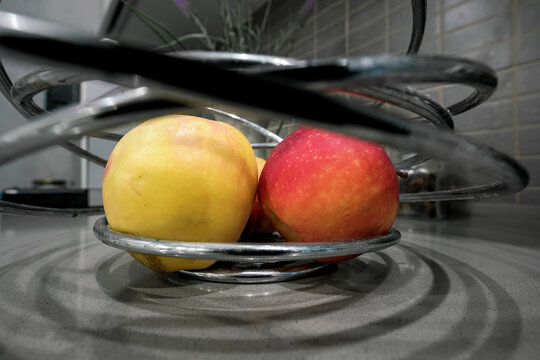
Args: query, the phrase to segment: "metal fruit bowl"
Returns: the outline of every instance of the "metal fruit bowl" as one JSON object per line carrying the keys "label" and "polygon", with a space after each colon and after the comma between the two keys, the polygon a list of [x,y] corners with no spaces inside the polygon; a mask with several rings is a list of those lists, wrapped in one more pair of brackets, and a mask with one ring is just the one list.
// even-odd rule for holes
{"label": "metal fruit bowl", "polygon": [[[203,109],[239,122],[261,133],[269,141],[252,146],[271,148],[281,141],[280,137],[238,114],[255,114],[285,121],[290,119],[369,140],[414,154],[406,159],[394,163],[396,169],[406,171],[432,158],[447,162],[475,178],[472,184],[444,190],[400,194],[400,202],[446,201],[487,198],[517,193],[527,186],[529,179],[527,172],[516,160],[500,152],[455,136],[452,117],[478,106],[490,97],[497,85],[497,79],[493,70],[482,63],[448,56],[418,55],[426,20],[426,1],[413,0],[413,30],[407,55],[375,56],[306,60],[235,53],[187,52],[160,54],[95,39],[58,25],[6,12],[0,12],[0,50],[14,58],[52,66],[22,77],[13,84],[5,72],[0,70],[0,89],[12,104],[29,122],[0,135],[0,165],[52,145],[59,145],[103,167],[107,161],[82,149],[69,141],[87,135],[117,141],[121,136],[104,131],[120,125],[173,113],[186,113]],[[377,238],[321,244],[266,243],[209,244],[161,241],[134,237],[112,231],[107,227],[105,219],[99,219],[94,228],[97,237],[105,243],[125,250],[177,257],[201,257],[240,264],[250,263],[269,274],[264,264],[283,268],[281,261],[293,261],[375,251],[399,242],[399,233],[395,230]],[[76,83],[86,80],[100,80],[119,85],[116,89],[89,103],[47,114],[31,99],[36,93],[61,84]],[[410,86],[414,84],[457,84],[469,86],[473,91],[454,104],[445,107]],[[15,204],[0,200],[0,211],[4,213],[46,216],[71,216],[103,214],[102,206],[83,209],[56,209]],[[230,281],[244,282],[280,280],[283,273],[295,273],[289,268],[267,277],[262,270],[250,279],[249,270],[229,276]],[[381,104],[387,104],[417,114],[416,119],[408,119],[385,111]],[[371,104],[355,103],[356,98],[375,99]],[[197,272],[190,275],[213,280],[211,276]],[[208,86],[200,79],[212,79],[212,86]]]}
{"label": "metal fruit bowl", "polygon": [[134,236],[111,230],[104,216],[96,221],[93,229],[96,237],[106,244],[123,250],[162,256],[185,258],[217,260],[228,263],[225,268],[221,265],[199,271],[181,271],[182,274],[202,279],[223,282],[269,282],[282,281],[307,275],[328,266],[328,264],[314,262],[315,259],[349,255],[356,255],[381,250],[399,242],[400,234],[397,230],[392,229],[386,234],[368,239],[352,239],[333,242],[301,243],[286,242],[277,235],[269,235],[260,238],[261,242],[213,243],[161,240]]}

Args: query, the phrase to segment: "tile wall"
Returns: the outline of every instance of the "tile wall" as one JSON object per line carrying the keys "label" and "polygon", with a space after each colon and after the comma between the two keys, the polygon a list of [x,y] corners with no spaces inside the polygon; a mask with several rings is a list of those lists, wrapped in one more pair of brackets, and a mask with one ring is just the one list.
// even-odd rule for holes
{"label": "tile wall", "polygon": [[[525,165],[531,176],[530,186],[521,193],[488,201],[540,206],[540,0],[428,0],[428,19],[420,54],[443,54],[475,59],[490,65],[498,75],[499,85],[495,93],[487,102],[468,112],[455,117],[456,133],[509,154]],[[407,0],[316,0],[310,18],[297,36],[296,41],[290,52],[278,54],[306,59],[385,54],[404,54],[407,48],[412,26],[411,2]],[[305,2],[299,0],[275,2],[269,18],[269,39],[291,27]],[[471,91],[461,86],[427,86],[420,88],[443,104],[450,105]],[[283,127],[283,136],[293,130],[298,124],[292,122]]]}

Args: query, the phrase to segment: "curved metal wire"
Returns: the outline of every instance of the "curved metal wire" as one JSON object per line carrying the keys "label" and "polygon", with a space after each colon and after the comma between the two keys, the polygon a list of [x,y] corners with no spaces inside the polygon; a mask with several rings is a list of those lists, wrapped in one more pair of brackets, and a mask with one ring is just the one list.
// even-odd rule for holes
{"label": "curved metal wire", "polygon": [[[510,159],[472,144],[462,144],[451,137],[437,142],[419,142],[420,138],[436,139],[447,135],[432,133],[416,136],[416,142],[405,143],[403,139],[429,130],[406,126],[398,119],[365,109],[351,108],[337,101],[301,89],[324,91],[334,88],[351,88],[387,85],[392,83],[445,82],[468,84],[476,89],[471,95],[449,108],[451,113],[458,113],[478,105],[490,96],[496,85],[496,78],[490,67],[468,60],[436,56],[389,56],[305,62],[304,68],[292,63],[286,70],[274,70],[261,73],[261,69],[243,74],[232,72],[196,61],[148,53],[137,49],[96,43],[72,42],[32,37],[25,34],[17,34],[11,30],[0,37],[0,45],[15,55],[52,61],[84,70],[93,75],[122,85],[133,84],[136,75],[138,84],[161,89],[162,100],[148,99],[154,106],[148,114],[155,114],[158,106],[174,106],[170,103],[202,106],[218,102],[260,111],[280,117],[295,117],[309,123],[412,149],[426,149],[441,153],[441,158],[447,158],[449,149],[456,159],[463,148],[469,149],[469,153],[483,154],[485,164],[504,162],[508,173],[501,176],[506,180],[480,188],[474,187],[467,191],[451,190],[444,193],[447,198],[473,198],[518,191],[528,182],[526,171]],[[70,129],[65,121],[46,119],[38,124],[33,124],[2,136],[4,148],[0,159],[5,161],[59,140],[112,126],[127,113],[137,112],[141,109],[134,104],[99,117],[91,108],[92,115],[86,117],[88,127],[78,122],[83,113],[69,115],[76,125]],[[33,141],[31,145],[15,144],[10,139],[18,138],[41,136],[40,141]],[[212,87],[201,86],[198,73],[215,79]],[[141,69],[128,60],[136,57],[150,66]],[[423,194],[422,198],[442,198],[437,195]],[[448,144],[444,152],[438,151],[441,143]],[[48,138],[38,131],[53,131]],[[102,123],[103,117],[114,120],[106,124]],[[66,131],[58,132],[60,122]],[[405,196],[411,202],[417,195]],[[335,121],[328,123],[329,113]],[[366,128],[360,132],[355,126]]]}
{"label": "curved metal wire", "polygon": [[[492,175],[502,175],[501,183],[481,189],[474,187],[466,191],[457,190],[444,192],[448,199],[469,199],[509,193],[521,190],[528,181],[526,171],[512,159],[496,152],[467,142],[450,134],[406,123],[395,117],[365,108],[353,108],[341,102],[285,83],[270,81],[265,77],[236,73],[188,60],[141,52],[138,56],[152,55],[147,63],[154,63],[155,67],[167,71],[163,73],[143,72],[138,75],[138,82],[164,90],[148,93],[162,98],[146,98],[145,110],[157,111],[175,103],[197,106],[213,102],[218,98],[229,105],[252,110],[256,109],[280,117],[292,115],[308,123],[414,151],[437,155],[440,159],[457,160],[464,165],[474,164]],[[142,106],[129,105],[125,108],[115,109],[118,105],[107,99],[101,112],[107,115],[102,116],[96,108],[88,109],[87,124],[76,117],[82,114],[71,114],[71,121],[49,118],[45,121],[29,123],[24,131],[4,134],[0,138],[0,162],[54,142],[60,139],[102,129],[127,121],[124,117],[130,111],[140,111]],[[435,57],[399,56],[378,62],[379,57],[369,58],[361,66],[369,85],[373,80],[373,68],[381,70],[381,62],[391,64],[388,76],[416,82],[420,79],[440,81],[448,78],[457,79],[462,74],[461,81],[478,86],[476,104],[485,99],[492,91],[494,80],[492,70],[480,64],[466,60]],[[134,56],[135,49],[113,48],[91,45],[89,49],[108,53],[108,61],[115,58],[123,61]],[[199,93],[200,82],[187,76],[196,73],[212,75],[216,82],[210,94],[203,92]],[[13,141],[19,135],[29,136],[30,131],[41,138],[30,145]],[[184,69],[183,79],[193,80],[174,83],[167,74],[178,68]],[[107,64],[83,64],[89,72],[107,70]],[[350,81],[339,76],[340,80],[332,83],[341,86]],[[416,62],[423,64],[429,71],[425,74],[420,66],[411,66]],[[423,202],[429,196],[440,199],[438,194],[422,195]],[[475,162],[474,154],[481,155],[482,161]],[[58,133],[57,123],[63,126],[65,131]],[[463,70],[467,70],[468,78],[463,80]],[[69,44],[61,42],[60,47],[69,48]],[[356,85],[361,76],[354,74]],[[0,46],[5,46],[4,39],[0,37]],[[116,110],[107,114],[108,106]],[[229,83],[237,84],[233,90]],[[414,195],[407,200],[413,202]],[[133,119],[131,112],[128,120]],[[48,45],[55,43],[48,40]],[[378,79],[382,74],[375,74]],[[73,127],[66,127],[71,122]],[[105,123],[106,118],[112,122]],[[74,46],[80,49],[80,44]]]}
{"label": "curved metal wire", "polygon": [[[360,89],[351,90],[343,89],[335,90],[338,92],[356,96],[368,97],[376,100],[394,105],[406,110],[413,112],[432,123],[439,129],[451,131],[454,129],[454,122],[448,110],[429,97],[422,94],[410,87],[371,86],[367,86]],[[393,164],[398,169],[406,169],[422,163],[430,159],[432,156],[421,154],[416,154],[403,160]]]}
{"label": "curved metal wire", "polygon": [[200,243],[181,241],[165,241],[134,236],[114,231],[109,228],[105,216],[96,221],[94,228],[95,235],[105,244],[125,250],[136,252],[162,256],[229,261],[239,261],[247,263],[286,261],[293,260],[309,260],[339,256],[354,255],[380,250],[395,244],[399,242],[401,236],[398,230],[392,229],[386,234],[367,239],[351,239],[333,242],[307,243],[278,242],[254,243],[220,243],[212,242]]}
{"label": "curved metal wire", "polygon": [[[41,70],[31,73],[20,79],[14,85],[11,81],[1,61],[0,62],[0,91],[17,111],[25,118],[29,120],[35,117],[46,113],[46,111],[35,103],[33,99],[33,95],[57,85],[62,85],[78,83],[87,79],[81,76],[73,76],[73,75],[57,77],[54,81],[45,81],[40,75],[45,74],[45,79],[47,74],[61,72],[65,74],[65,71],[54,69]],[[107,160],[93,154],[70,142],[58,143],[58,145],[73,153],[99,165],[105,166]]]}
{"label": "curved metal wire", "polygon": [[413,15],[412,28],[412,32],[408,48],[406,53],[412,55],[418,53],[421,46],[423,37],[425,30],[426,21],[427,13],[427,0],[411,0],[412,10]]}
{"label": "curved metal wire", "polygon": [[266,78],[273,76],[295,82],[312,91],[326,91],[336,88],[355,88],[365,86],[380,86],[400,84],[410,84],[433,83],[445,84],[449,83],[465,85],[470,87],[474,90],[470,95],[447,108],[454,115],[470,110],[484,102],[492,95],[497,85],[497,78],[495,72],[488,66],[475,61],[456,57],[433,55],[425,55],[405,56],[395,55],[393,56],[366,56],[329,60],[316,60],[310,61],[303,67],[277,69],[268,73]]}

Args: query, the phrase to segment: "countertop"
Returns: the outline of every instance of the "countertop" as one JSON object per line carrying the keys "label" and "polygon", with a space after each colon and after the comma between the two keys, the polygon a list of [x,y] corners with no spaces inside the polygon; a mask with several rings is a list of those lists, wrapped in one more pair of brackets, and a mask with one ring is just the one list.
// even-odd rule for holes
{"label": "countertop", "polygon": [[540,355],[540,212],[511,209],[500,213],[439,221],[399,218],[394,226],[403,234],[399,244],[384,250],[363,255],[321,275],[275,284],[241,285],[205,282],[168,275],[157,275],[136,262],[126,252],[103,245],[91,232],[96,218],[44,218],[1,215],[0,223],[0,359],[207,359],[357,359],[361,358],[392,359],[537,359]]}

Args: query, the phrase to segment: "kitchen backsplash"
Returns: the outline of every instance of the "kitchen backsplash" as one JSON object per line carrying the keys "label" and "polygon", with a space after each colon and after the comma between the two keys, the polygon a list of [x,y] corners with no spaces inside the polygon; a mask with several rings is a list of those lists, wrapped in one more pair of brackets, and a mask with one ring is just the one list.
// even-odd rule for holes
{"label": "kitchen backsplash", "polygon": [[[498,88],[489,101],[470,111],[454,117],[456,133],[504,152],[519,160],[529,171],[531,178],[529,187],[517,195],[487,200],[496,203],[511,203],[529,205],[540,205],[540,21],[540,0],[428,0],[427,10],[428,16],[424,38],[419,54],[442,54],[475,59],[494,67],[499,79]],[[408,46],[412,25],[411,1],[402,0],[316,0],[314,4],[311,16],[296,38],[295,44],[290,52],[279,54],[305,59],[387,54],[404,54]],[[286,31],[293,23],[299,10],[305,5],[305,1],[275,2],[269,18],[269,41],[282,31]],[[470,93],[470,89],[462,86],[423,86],[419,88],[446,106]],[[292,122],[284,126],[281,134],[285,135],[299,125]]]}

